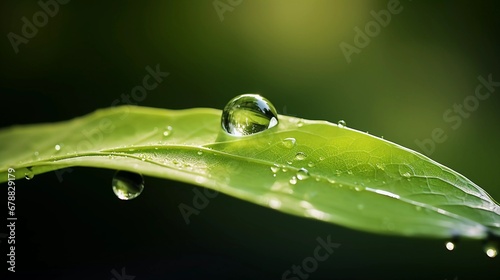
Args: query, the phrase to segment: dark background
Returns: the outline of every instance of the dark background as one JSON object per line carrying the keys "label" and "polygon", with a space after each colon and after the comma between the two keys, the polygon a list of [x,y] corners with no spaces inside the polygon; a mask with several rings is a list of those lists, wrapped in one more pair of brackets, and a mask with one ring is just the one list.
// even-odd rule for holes
{"label": "dark background", "polygon": [[[15,52],[8,38],[10,32],[22,35],[22,16],[31,20],[42,7],[35,1],[1,1],[0,6],[1,35],[0,46],[0,68],[1,126],[66,120],[108,106],[142,82],[147,66],[171,73],[137,105],[176,109],[199,107],[222,108],[229,99],[241,93],[258,92],[272,101],[280,113],[335,122],[344,118],[348,126],[377,135],[423,153],[415,141],[430,137],[434,128],[443,128],[448,138],[428,156],[469,177],[498,200],[500,189],[497,178],[499,150],[500,90],[495,91],[454,130],[443,118],[443,113],[474,93],[480,75],[500,82],[498,31],[500,10],[495,1],[401,1],[402,12],[392,15],[390,22],[348,63],[339,46],[342,41],[354,45],[355,27],[363,28],[374,18],[369,12],[387,9],[387,1],[243,1],[220,18],[211,1],[73,1],[59,6],[59,11]],[[17,180],[17,275],[37,279],[117,279],[112,272],[123,269],[137,279],[280,279],[285,271],[312,255],[317,237],[330,238],[341,246],[307,279],[500,279],[499,258],[490,259],[483,253],[481,241],[462,240],[454,252],[445,251],[444,240],[414,239],[374,235],[284,214],[219,194],[187,226],[178,209],[179,203],[192,204],[194,186],[146,176],[145,192],[133,201],[119,201],[111,191],[112,170],[75,167],[68,172],[37,175],[32,181]],[[2,273],[8,268],[5,263],[6,241],[1,239]]]}

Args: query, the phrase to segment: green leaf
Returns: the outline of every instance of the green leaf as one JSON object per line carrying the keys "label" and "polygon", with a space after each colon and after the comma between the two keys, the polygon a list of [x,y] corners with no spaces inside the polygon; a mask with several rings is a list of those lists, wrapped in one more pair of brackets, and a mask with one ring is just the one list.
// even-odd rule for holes
{"label": "green leaf", "polygon": [[294,215],[312,218],[370,232],[408,236],[485,238],[489,233],[500,235],[500,207],[485,191],[460,174],[416,152],[371,135],[324,121],[311,121],[280,115],[277,126],[249,136],[236,137],[229,135],[221,129],[221,110],[201,108],[175,111],[142,107],[125,106],[99,110],[86,116],[59,123],[16,126],[0,130],[0,181],[7,181],[9,168],[13,168],[16,178],[24,178],[26,174],[38,174],[70,166],[86,166],[125,170],[146,175],[181,181],[209,188],[254,203]]}

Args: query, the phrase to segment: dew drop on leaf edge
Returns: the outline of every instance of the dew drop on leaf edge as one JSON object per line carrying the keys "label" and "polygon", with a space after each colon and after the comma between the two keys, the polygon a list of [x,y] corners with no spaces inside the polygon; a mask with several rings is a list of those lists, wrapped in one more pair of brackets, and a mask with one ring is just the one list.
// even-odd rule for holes
{"label": "dew drop on leaf edge", "polygon": [[135,198],[141,194],[144,188],[144,180],[142,175],[140,174],[127,171],[122,171],[118,170],[114,175],[112,181],[112,188],[114,193],[119,199],[124,200],[130,200]]}
{"label": "dew drop on leaf edge", "polygon": [[28,180],[30,180],[34,178],[34,173],[32,169],[32,167],[27,167],[27,170],[24,175],[25,175],[25,179]]}
{"label": "dew drop on leaf edge", "polygon": [[338,123],[337,123],[340,128],[346,127],[346,122],[343,120],[339,120]]}
{"label": "dew drop on leaf edge", "polygon": [[222,129],[231,135],[240,136],[251,135],[273,127],[278,124],[278,115],[276,109],[270,101],[263,97],[257,94],[244,94],[235,97],[229,101],[223,110],[221,120]]}

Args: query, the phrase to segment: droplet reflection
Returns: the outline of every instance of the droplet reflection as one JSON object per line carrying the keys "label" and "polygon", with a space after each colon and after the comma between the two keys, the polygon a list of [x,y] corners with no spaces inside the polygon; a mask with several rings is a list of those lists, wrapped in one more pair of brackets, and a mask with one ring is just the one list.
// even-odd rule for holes
{"label": "droplet reflection", "polygon": [[257,94],[244,94],[236,97],[229,101],[225,107],[222,114],[221,123],[222,128],[228,133],[235,136],[241,136],[254,134],[276,126],[278,123],[278,115],[276,110],[270,101]]}
{"label": "droplet reflection", "polygon": [[112,181],[112,185],[113,191],[118,198],[122,200],[130,200],[135,198],[141,194],[144,188],[144,182],[143,177],[141,174],[125,171],[117,171],[114,176]]}

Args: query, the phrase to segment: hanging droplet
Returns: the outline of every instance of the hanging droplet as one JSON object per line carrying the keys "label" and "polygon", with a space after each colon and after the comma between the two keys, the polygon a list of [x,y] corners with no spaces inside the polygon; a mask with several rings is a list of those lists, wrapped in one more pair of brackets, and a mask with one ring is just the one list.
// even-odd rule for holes
{"label": "hanging droplet", "polygon": [[114,176],[112,181],[112,185],[113,191],[118,198],[122,200],[130,200],[139,196],[142,192],[144,188],[144,182],[143,177],[141,174],[125,171],[117,171]]}
{"label": "hanging droplet", "polygon": [[346,122],[343,120],[339,120],[338,123],[337,123],[340,128],[342,128],[346,127]]}
{"label": "hanging droplet", "polygon": [[222,114],[221,123],[222,128],[228,133],[232,135],[239,136],[249,135],[257,133],[273,127],[278,124],[278,118],[276,110],[270,101],[257,94],[244,94],[236,97],[229,101],[225,107]]}
{"label": "hanging droplet", "polygon": [[498,240],[497,242],[496,238],[493,238],[489,237],[491,238],[485,242],[483,249],[487,256],[491,258],[495,258],[498,254]]}
{"label": "hanging droplet", "polygon": [[304,168],[302,168],[297,171],[297,176],[296,174],[297,179],[301,180],[305,180],[305,179],[309,178],[310,175],[309,174],[308,170]]}
{"label": "hanging droplet", "polygon": [[447,249],[447,250],[451,251],[454,250],[455,246],[455,244],[453,242],[449,241],[445,244],[445,245]]}
{"label": "hanging droplet", "polygon": [[495,258],[498,254],[498,248],[494,246],[488,246],[490,247],[485,247],[484,250],[488,257],[493,258]]}
{"label": "hanging droplet", "polygon": [[163,136],[167,137],[168,136],[172,133],[173,128],[171,126],[167,126],[163,132]]}
{"label": "hanging droplet", "polygon": [[296,152],[295,159],[298,160],[303,160],[307,158],[307,155],[306,154],[302,152],[298,152],[297,154]]}
{"label": "hanging droplet", "polygon": [[25,173],[25,178],[26,180],[30,180],[34,178],[34,173],[32,169],[32,167],[27,167],[27,171]]}
{"label": "hanging droplet", "polygon": [[284,147],[289,149],[294,147],[296,144],[296,139],[294,138],[286,138],[282,140],[282,143]]}

